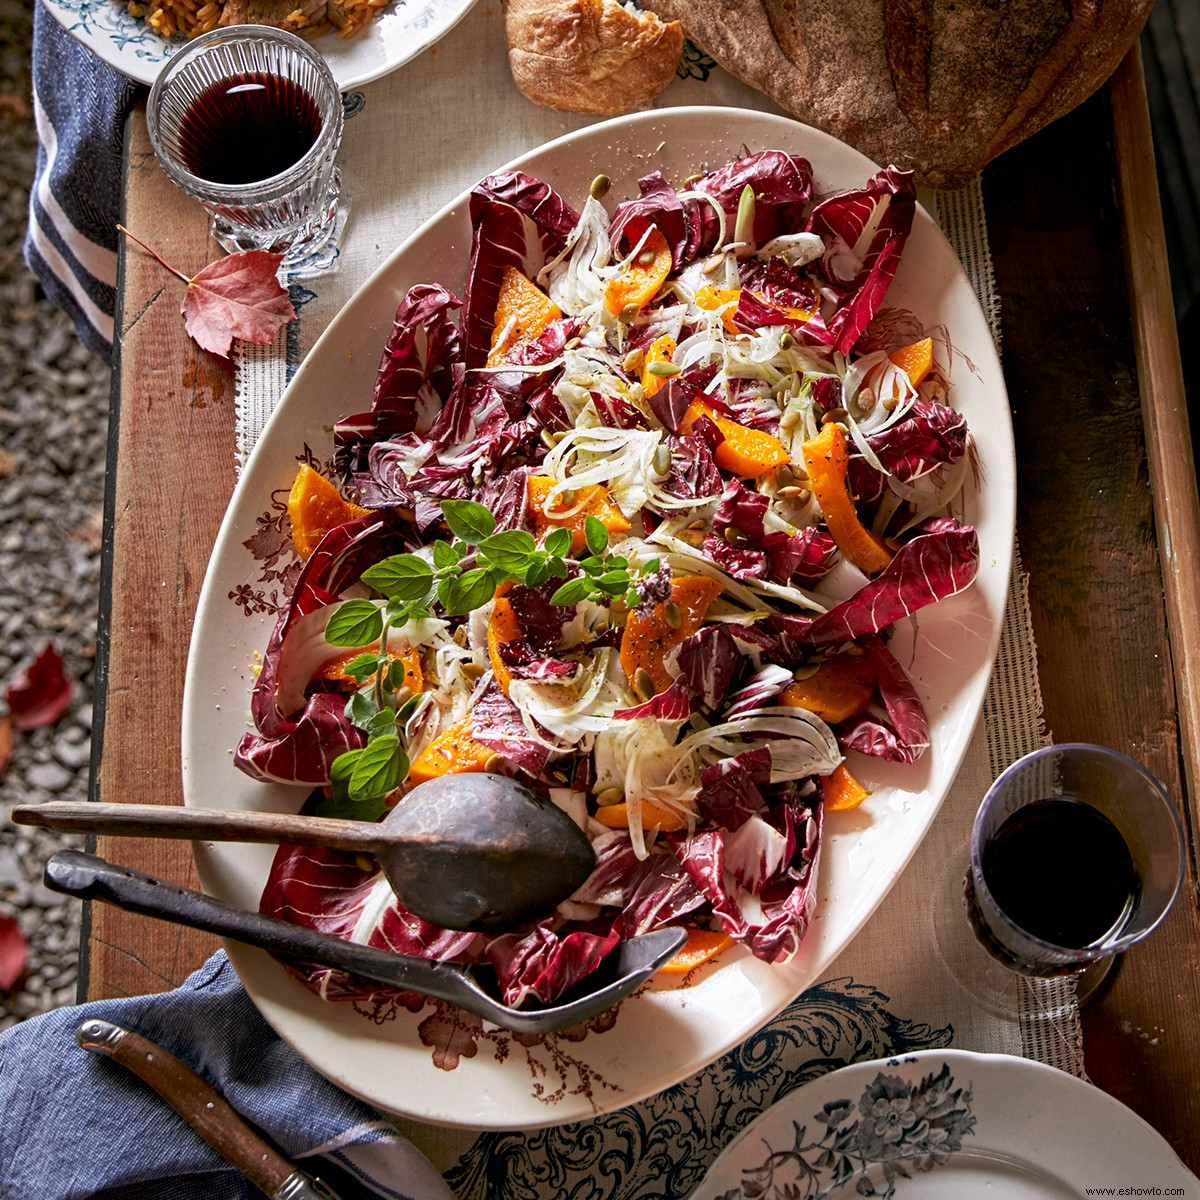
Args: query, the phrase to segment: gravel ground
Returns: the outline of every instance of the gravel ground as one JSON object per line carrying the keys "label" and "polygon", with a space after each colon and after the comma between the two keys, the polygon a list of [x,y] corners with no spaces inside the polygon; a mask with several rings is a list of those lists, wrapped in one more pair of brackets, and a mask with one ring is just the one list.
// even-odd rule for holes
{"label": "gravel ground", "polygon": [[15,803],[53,799],[83,801],[87,795],[110,371],[79,345],[68,318],[42,296],[21,255],[36,148],[29,79],[31,15],[25,0],[0,0],[0,685],[9,682],[51,641],[77,684],[73,704],[54,726],[14,735],[11,759],[0,780],[0,917],[16,916],[30,946],[28,973],[10,994],[0,997],[0,1029],[45,1010],[75,1001],[80,903],[48,891],[40,882],[43,862],[55,849],[82,843],[80,838],[10,826],[7,813]]}

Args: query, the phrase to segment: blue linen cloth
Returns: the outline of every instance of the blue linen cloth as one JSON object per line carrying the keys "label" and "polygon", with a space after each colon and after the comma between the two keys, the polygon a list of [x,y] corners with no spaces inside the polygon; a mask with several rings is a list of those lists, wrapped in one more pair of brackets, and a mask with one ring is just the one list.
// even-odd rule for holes
{"label": "blue linen cloth", "polygon": [[113,69],[70,35],[39,0],[34,7],[32,66],[34,111],[39,144],[24,251],[26,262],[48,296],[72,318],[81,342],[111,362],[117,278],[117,225],[120,205],[123,131],[127,115],[144,88]]}
{"label": "blue linen cloth", "polygon": [[61,1009],[16,1025],[0,1035],[0,1200],[261,1200],[262,1193],[213,1150],[142,1080],[107,1057],[78,1048],[75,1031],[87,1018],[101,1018],[144,1035],[194,1068],[296,1165],[328,1180],[344,1200],[453,1200],[453,1194],[434,1167],[380,1113],[323,1079],[274,1034],[248,997],[224,953],[218,952],[177,990],[159,995],[102,1001]]}

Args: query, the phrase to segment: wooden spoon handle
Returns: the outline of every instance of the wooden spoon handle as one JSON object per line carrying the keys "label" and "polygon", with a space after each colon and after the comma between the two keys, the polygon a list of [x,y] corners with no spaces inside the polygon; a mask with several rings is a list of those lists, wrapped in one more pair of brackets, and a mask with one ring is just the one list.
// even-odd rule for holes
{"label": "wooden spoon handle", "polygon": [[10,813],[16,824],[34,825],[59,830],[130,836],[317,846],[370,853],[380,844],[379,827],[368,822],[306,816],[230,810],[186,808],[167,805],[51,802],[17,806]]}

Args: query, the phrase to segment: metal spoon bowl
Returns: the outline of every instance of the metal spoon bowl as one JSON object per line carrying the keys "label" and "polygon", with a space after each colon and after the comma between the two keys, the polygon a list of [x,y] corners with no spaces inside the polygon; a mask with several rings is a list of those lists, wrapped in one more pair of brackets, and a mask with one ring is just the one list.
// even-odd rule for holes
{"label": "metal spoon bowl", "polygon": [[432,923],[451,930],[502,932],[544,915],[579,888],[594,868],[595,855],[584,832],[542,793],[500,774],[473,773],[444,776],[415,786],[379,823],[296,815],[152,805],[54,802],[14,807],[13,822],[69,831],[216,841],[256,842],[325,847],[372,855],[378,860],[395,894],[407,909]]}
{"label": "metal spoon bowl", "polygon": [[90,900],[100,900],[134,912],[220,935],[295,961],[322,963],[386,985],[447,1001],[494,1024],[519,1033],[542,1034],[574,1026],[607,1009],[648,981],[685,944],[686,932],[680,928],[665,928],[621,942],[596,970],[573,989],[569,999],[541,1009],[517,1009],[502,1003],[467,966],[432,961],[360,945],[243,909],[192,890],[179,887],[79,851],[60,851],[47,860],[44,883],[52,890]]}

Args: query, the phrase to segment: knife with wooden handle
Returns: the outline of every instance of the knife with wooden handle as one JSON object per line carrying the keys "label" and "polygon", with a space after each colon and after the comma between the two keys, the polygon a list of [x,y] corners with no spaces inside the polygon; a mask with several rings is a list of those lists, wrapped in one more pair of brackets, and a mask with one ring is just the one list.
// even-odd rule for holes
{"label": "knife with wooden handle", "polygon": [[295,1167],[257,1133],[207,1081],[169,1052],[138,1034],[101,1019],[89,1019],[79,1026],[76,1039],[83,1049],[107,1056],[140,1077],[211,1146],[272,1200],[339,1200],[335,1193],[322,1181]]}

